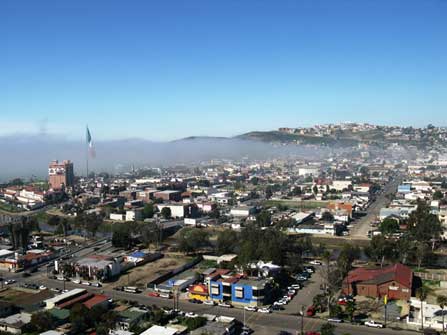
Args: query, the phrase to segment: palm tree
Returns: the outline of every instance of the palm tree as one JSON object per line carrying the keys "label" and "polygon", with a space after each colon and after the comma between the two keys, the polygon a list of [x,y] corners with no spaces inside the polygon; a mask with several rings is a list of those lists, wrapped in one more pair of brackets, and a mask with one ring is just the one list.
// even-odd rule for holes
{"label": "palm tree", "polygon": [[437,302],[440,307],[441,307],[442,311],[442,332],[444,335],[445,331],[445,327],[444,320],[445,315],[444,313],[444,309],[447,305],[447,296],[443,295],[439,295],[438,297],[437,295]]}
{"label": "palm tree", "polygon": [[426,287],[422,286],[416,290],[416,297],[420,300],[421,304],[421,324],[423,330],[424,328],[424,322],[423,307],[423,303],[426,299],[428,294],[428,290]]}

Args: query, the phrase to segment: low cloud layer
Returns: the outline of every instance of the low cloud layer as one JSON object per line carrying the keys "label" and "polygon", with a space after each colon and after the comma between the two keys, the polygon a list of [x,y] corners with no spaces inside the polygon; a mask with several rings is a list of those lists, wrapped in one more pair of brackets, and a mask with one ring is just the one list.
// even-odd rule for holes
{"label": "low cloud layer", "polygon": [[[184,163],[192,164],[211,159],[239,159],[245,157],[252,159],[264,159],[289,155],[298,155],[310,159],[322,155],[329,155],[330,150],[319,150],[296,146],[276,146],[266,143],[236,139],[195,138],[169,142],[154,142],[136,139],[95,142],[96,159],[90,159],[89,165],[91,171],[119,172],[128,169],[133,165],[137,167],[146,166],[165,166]],[[22,177],[27,178],[32,176],[45,177],[47,172],[48,163],[52,160],[56,159],[60,160],[69,159],[73,161],[76,175],[85,174],[86,166],[86,144],[80,141],[74,141],[42,134],[25,136],[19,135],[0,137],[0,180],[4,181],[16,177]]]}

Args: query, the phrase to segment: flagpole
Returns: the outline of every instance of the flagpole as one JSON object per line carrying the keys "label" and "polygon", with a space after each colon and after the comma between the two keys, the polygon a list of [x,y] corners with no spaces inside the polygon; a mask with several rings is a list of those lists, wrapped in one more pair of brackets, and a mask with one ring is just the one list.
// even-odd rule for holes
{"label": "flagpole", "polygon": [[89,160],[88,162],[89,150],[88,135],[88,124],[86,127],[86,175],[86,179],[88,179],[89,171]]}

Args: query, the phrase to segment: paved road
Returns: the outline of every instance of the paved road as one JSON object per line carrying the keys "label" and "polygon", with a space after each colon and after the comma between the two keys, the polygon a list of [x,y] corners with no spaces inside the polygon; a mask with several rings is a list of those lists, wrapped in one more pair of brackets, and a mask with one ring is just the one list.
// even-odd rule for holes
{"label": "paved road", "polygon": [[[265,314],[254,312],[250,312],[234,308],[229,309],[216,306],[209,306],[201,304],[193,304],[182,300],[179,304],[180,309],[187,312],[192,312],[200,314],[208,313],[207,314],[219,315],[234,317],[241,321],[245,318],[246,324],[255,330],[255,334],[266,335],[272,335],[277,334],[282,329],[294,334],[301,329],[301,318],[296,315],[287,314],[286,311],[279,313]],[[83,287],[94,293],[103,293],[115,300],[127,300],[132,301],[149,306],[154,305],[161,307],[173,308],[173,300],[161,299],[163,298],[150,297],[145,294],[135,294],[116,291],[106,288],[96,288],[75,284],[67,281],[65,285],[67,289]],[[401,330],[397,332],[390,329],[375,329],[348,324],[338,324],[336,334],[367,335],[390,335],[394,334],[409,335],[414,335],[414,332]],[[312,330],[317,331],[326,321],[318,319],[304,317],[304,331],[310,331]],[[48,287],[62,289],[64,284],[60,281],[45,278],[41,276],[39,280],[39,284],[43,284]],[[28,279],[32,282],[36,283],[37,279]]]}
{"label": "paved road", "polygon": [[356,222],[351,230],[351,239],[368,239],[367,235],[369,230],[371,230],[370,223],[376,220],[380,212],[380,209],[387,206],[391,201],[386,197],[397,192],[397,188],[401,181],[401,176],[395,178],[386,184],[382,190],[382,193],[378,195],[375,201],[371,204],[367,210],[367,215],[361,218]]}

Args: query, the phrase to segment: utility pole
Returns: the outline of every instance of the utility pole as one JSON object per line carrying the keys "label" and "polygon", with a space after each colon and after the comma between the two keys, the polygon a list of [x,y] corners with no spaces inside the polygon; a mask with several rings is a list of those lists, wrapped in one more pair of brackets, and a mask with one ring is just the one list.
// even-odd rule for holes
{"label": "utility pole", "polygon": [[301,335],[304,335],[304,306],[301,306]]}
{"label": "utility pole", "polygon": [[386,294],[384,297],[384,327],[388,326],[387,325],[387,306],[388,298]]}

